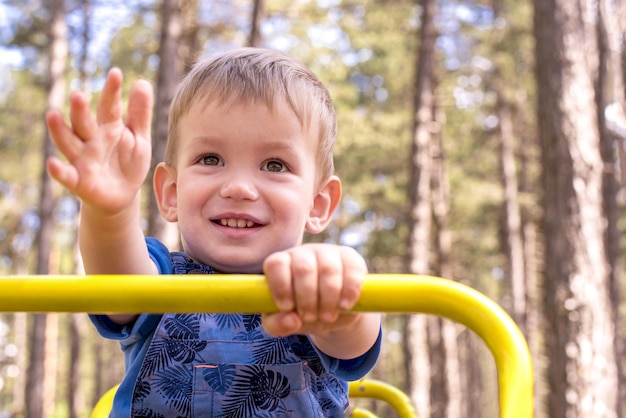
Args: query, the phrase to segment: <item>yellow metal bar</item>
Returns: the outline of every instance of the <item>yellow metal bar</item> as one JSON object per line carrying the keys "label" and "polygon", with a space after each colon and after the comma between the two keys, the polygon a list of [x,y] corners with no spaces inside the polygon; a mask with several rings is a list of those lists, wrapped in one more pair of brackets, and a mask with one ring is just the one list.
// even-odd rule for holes
{"label": "yellow metal bar", "polygon": [[377,416],[371,412],[365,409],[360,408],[356,408],[347,416],[350,418],[378,418],[378,416]]}
{"label": "yellow metal bar", "polygon": [[[94,313],[151,312],[269,312],[276,310],[263,276],[249,275],[231,275],[123,276],[109,275],[87,276],[0,276],[0,312],[90,312]],[[368,276],[364,283],[361,296],[353,311],[409,313],[423,313],[437,315],[459,322],[472,330],[483,339],[493,354],[497,369],[500,393],[500,418],[531,418],[533,414],[533,369],[526,341],[513,320],[493,301],[474,289],[454,281],[429,276],[382,274]]]}
{"label": "yellow metal bar", "polygon": [[399,418],[417,418],[417,413],[409,397],[403,392],[394,386],[378,380],[372,379],[362,379],[364,380],[349,382],[349,396],[352,398],[372,398],[381,400],[393,407]]}
{"label": "yellow metal bar", "polygon": [[112,407],[114,398],[117,390],[120,384],[118,384],[107,391],[99,400],[94,407],[90,416],[92,418],[108,418],[110,414]]}

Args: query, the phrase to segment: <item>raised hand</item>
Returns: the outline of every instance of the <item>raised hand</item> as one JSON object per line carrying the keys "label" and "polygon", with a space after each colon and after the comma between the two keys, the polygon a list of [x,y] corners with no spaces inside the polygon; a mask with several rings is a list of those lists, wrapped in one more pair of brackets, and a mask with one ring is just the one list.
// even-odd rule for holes
{"label": "raised hand", "polygon": [[50,110],[45,117],[52,140],[68,162],[64,162],[54,156],[47,161],[47,168],[50,175],[93,209],[109,215],[115,214],[127,208],[136,199],[149,170],[151,155],[151,141],[150,134],[153,98],[152,88],[148,82],[141,80],[134,83],[129,95],[126,121],[123,120],[122,97],[122,72],[116,68],[110,71],[98,103],[96,115],[92,114],[85,96],[77,91],[70,96],[70,125],[66,124],[61,114],[55,110]]}

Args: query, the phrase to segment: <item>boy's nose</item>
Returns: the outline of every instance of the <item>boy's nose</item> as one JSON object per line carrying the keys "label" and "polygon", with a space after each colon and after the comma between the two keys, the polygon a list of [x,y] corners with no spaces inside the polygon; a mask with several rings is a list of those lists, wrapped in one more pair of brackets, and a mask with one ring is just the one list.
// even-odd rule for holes
{"label": "boy's nose", "polygon": [[251,179],[243,175],[238,175],[232,177],[224,183],[220,191],[221,197],[230,199],[243,200],[254,200],[258,197],[258,193]]}

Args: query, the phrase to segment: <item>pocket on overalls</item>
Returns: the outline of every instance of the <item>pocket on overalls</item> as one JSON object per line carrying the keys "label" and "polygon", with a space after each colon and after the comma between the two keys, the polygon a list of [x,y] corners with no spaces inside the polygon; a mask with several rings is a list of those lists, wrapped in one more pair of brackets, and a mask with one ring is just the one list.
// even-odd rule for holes
{"label": "pocket on overalls", "polygon": [[323,417],[324,415],[309,386],[301,363],[284,364],[214,364],[196,365],[194,369],[192,408],[195,417],[253,418],[278,417]]}

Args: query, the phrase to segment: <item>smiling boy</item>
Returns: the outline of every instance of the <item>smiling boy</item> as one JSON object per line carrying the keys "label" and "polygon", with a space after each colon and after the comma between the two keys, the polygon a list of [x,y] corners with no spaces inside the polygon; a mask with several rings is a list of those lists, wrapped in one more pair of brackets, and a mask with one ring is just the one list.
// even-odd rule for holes
{"label": "smiling boy", "polygon": [[87,274],[264,273],[279,311],[268,315],[164,314],[91,315],[92,320],[103,336],[120,340],[126,359],[126,375],[116,395],[111,416],[256,416],[340,417],[347,406],[347,380],[355,380],[365,375],[375,363],[380,349],[380,315],[346,312],[356,304],[367,268],[363,259],[351,248],[326,244],[302,244],[304,231],[320,233],[328,226],[341,197],[341,181],[333,174],[332,151],[337,129],[333,105],[327,90],[307,68],[283,53],[263,49],[241,48],[197,64],[179,85],[170,109],[168,145],[165,160],[156,167],[152,183],[162,217],[179,225],[184,252],[171,252],[152,237],[145,240],[140,225],[140,188],[147,174],[150,161],[151,86],[138,80],[130,91],[126,121],[122,121],[120,70],[111,69],[94,118],[83,95],[74,92],[70,100],[70,127],[55,110],[48,113],[47,121],[53,140],[68,162],[53,158],[48,161],[48,173],[82,200],[79,242]]}

